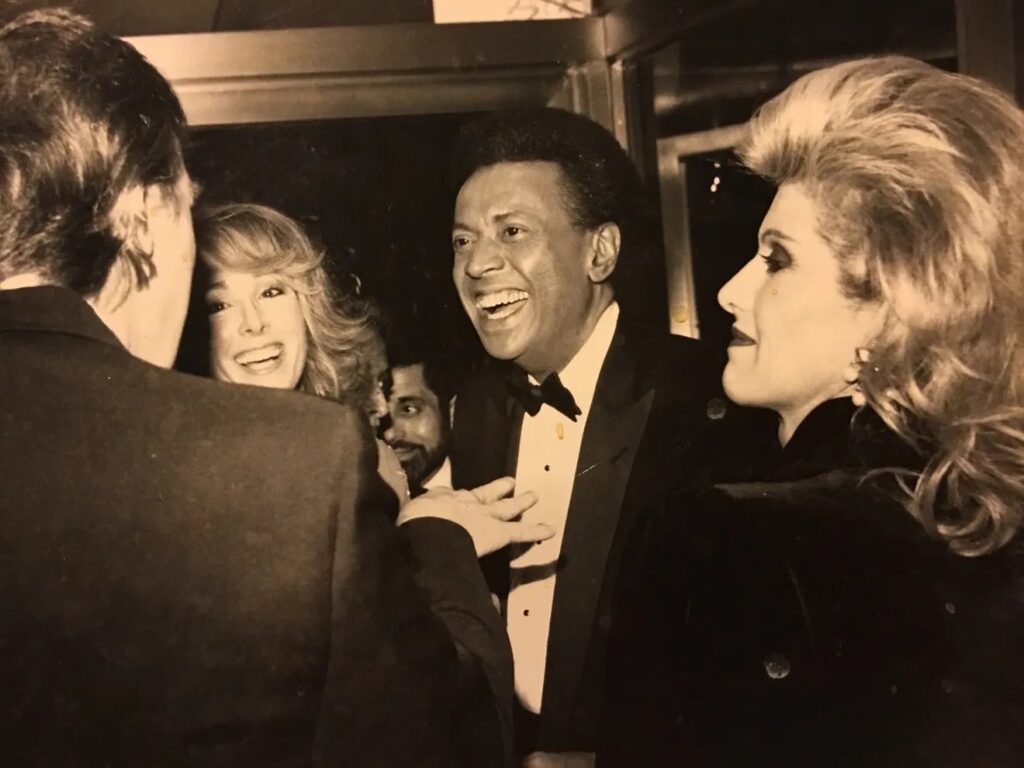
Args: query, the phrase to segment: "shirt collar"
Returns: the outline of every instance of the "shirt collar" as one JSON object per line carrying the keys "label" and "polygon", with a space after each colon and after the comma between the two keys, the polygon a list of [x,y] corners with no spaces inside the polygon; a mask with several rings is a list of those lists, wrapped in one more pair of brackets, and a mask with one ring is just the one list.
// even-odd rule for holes
{"label": "shirt collar", "polygon": [[598,378],[605,359],[614,337],[620,312],[618,303],[613,301],[602,314],[589,337],[566,366],[559,373],[560,382],[570,391],[578,406],[584,414],[588,413],[592,403]]}
{"label": "shirt collar", "polygon": [[452,487],[452,473],[450,457],[446,457],[438,469],[428,478],[422,483],[422,487],[426,490],[439,487],[448,488]]}

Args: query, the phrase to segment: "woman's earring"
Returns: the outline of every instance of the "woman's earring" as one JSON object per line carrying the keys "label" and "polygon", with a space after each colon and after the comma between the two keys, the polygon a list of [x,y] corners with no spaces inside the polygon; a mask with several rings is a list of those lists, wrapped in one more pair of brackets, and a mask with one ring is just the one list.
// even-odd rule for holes
{"label": "woman's earring", "polygon": [[860,373],[864,365],[870,361],[870,352],[867,348],[859,347],[855,350],[855,360],[850,363],[844,370],[844,380],[853,387],[853,391],[851,395],[853,404],[858,407],[866,405],[866,397],[860,384]]}

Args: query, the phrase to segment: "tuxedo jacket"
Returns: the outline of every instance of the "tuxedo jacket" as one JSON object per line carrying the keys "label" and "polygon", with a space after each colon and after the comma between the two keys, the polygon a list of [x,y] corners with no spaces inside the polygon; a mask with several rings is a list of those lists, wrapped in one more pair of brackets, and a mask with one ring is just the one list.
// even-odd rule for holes
{"label": "tuxedo jacket", "polygon": [[465,531],[446,520],[421,520],[395,530],[396,499],[376,475],[377,453],[365,419],[357,410],[295,393],[223,384],[160,369],[130,356],[80,296],[50,287],[0,292],[0,652],[0,749],[5,764],[28,766],[432,766],[502,764],[512,701],[511,654]]}
{"label": "tuxedo jacket", "polygon": [[[542,708],[536,735],[520,748],[550,751],[593,750],[602,695],[607,633],[612,620],[612,595],[619,568],[630,553],[624,550],[629,531],[658,504],[670,479],[681,478],[698,486],[712,481],[733,458],[728,449],[740,421],[720,391],[721,364],[709,356],[698,342],[620,322],[599,375],[591,411],[586,422],[558,565],[548,646]],[[504,475],[515,476],[523,408],[508,394],[508,365],[495,363],[463,388],[456,400],[451,453],[454,487],[472,487]],[[485,559],[484,570],[493,593],[503,600],[508,594],[509,554],[507,549]]]}

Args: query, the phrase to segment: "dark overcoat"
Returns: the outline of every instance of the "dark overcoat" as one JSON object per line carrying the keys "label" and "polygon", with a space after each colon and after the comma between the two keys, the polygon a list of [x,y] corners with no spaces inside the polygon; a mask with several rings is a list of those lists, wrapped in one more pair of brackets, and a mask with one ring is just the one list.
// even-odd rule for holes
{"label": "dark overcoat", "polygon": [[359,411],[300,394],[225,384],[158,369],[129,355],[83,299],[65,289],[45,287],[0,292],[0,763],[23,766],[433,766],[501,764],[506,753],[511,699],[511,654],[465,531],[446,521],[422,520],[394,529],[395,500],[376,475],[376,446]]}
{"label": "dark overcoat", "polygon": [[854,411],[849,399],[826,402],[806,418],[762,482],[724,484],[702,494],[679,493],[636,535],[637,567],[623,578],[610,658],[610,678],[599,766],[1020,766],[1024,757],[1024,558],[1020,540],[991,555],[969,558],[952,554],[945,543],[929,536],[898,500],[891,472],[864,479],[870,469],[913,467],[920,462],[866,410],[850,425]]}

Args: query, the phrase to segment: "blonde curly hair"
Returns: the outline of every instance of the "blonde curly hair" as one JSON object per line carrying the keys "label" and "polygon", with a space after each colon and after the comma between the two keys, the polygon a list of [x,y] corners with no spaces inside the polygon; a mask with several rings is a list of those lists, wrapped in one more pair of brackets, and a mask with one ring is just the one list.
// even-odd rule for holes
{"label": "blonde curly hair", "polygon": [[262,205],[237,203],[207,207],[198,212],[195,221],[197,254],[209,269],[279,275],[298,296],[308,335],[307,357],[298,386],[300,390],[322,397],[366,404],[375,385],[366,355],[375,339],[373,310],[367,303],[353,298],[340,299],[323,266],[323,253],[315,248],[299,224],[278,211]]}
{"label": "blonde curly hair", "polygon": [[1024,514],[1024,123],[1024,115],[1005,95],[977,79],[945,72],[913,59],[891,56],[844,63],[805,75],[755,113],[739,155],[750,169],[778,184],[799,183],[818,201],[821,213],[818,229],[840,260],[842,290],[851,299],[879,302],[887,314],[886,326],[871,348],[870,364],[862,367],[860,383],[870,407],[927,459],[923,471],[898,475],[906,506],[930,532],[945,539],[957,554],[984,555],[1004,545],[1021,525]]}

